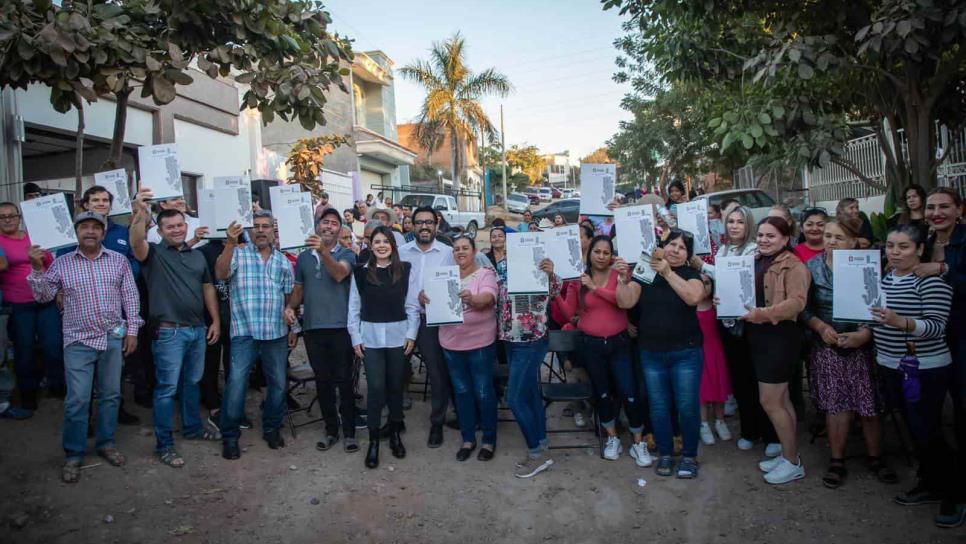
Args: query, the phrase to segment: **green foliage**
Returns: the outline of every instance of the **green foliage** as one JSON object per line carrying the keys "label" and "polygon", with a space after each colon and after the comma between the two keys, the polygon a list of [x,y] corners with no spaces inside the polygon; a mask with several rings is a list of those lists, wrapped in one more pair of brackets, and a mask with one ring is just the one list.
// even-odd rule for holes
{"label": "green foliage", "polygon": [[350,138],[343,136],[328,135],[319,137],[299,139],[292,148],[287,158],[286,163],[291,170],[290,182],[300,184],[317,199],[321,193],[321,175],[325,157],[340,146],[350,144]]}
{"label": "green foliage", "polygon": [[243,97],[243,107],[259,109],[266,124],[277,115],[284,119],[298,119],[307,130],[324,123],[325,92],[332,83],[344,88],[341,77],[349,72],[340,64],[352,60],[350,41],[328,31],[331,19],[316,0],[196,0],[187,4],[181,0],[65,1],[60,8],[48,0],[10,0],[0,7],[0,87],[26,88],[31,83],[44,83],[51,87],[51,102],[56,111],[68,111],[75,92],[91,102],[101,95],[126,95],[133,87],[141,86],[141,95],[162,106],[176,98],[176,85],[189,85],[193,80],[191,62],[196,60],[198,68],[214,79],[241,72],[235,79],[252,87]]}
{"label": "green foliage", "polygon": [[547,165],[546,161],[536,146],[523,144],[522,146],[514,145],[506,150],[506,158],[508,167],[512,169],[515,174],[510,178],[511,182],[516,176],[521,174],[526,177],[530,185],[539,185],[543,180]]}

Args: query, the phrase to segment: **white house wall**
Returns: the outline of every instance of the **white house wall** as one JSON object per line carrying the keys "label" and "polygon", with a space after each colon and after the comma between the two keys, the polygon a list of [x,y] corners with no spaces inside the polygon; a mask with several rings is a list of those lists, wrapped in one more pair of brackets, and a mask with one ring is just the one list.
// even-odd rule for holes
{"label": "white house wall", "polygon": [[[16,96],[19,111],[25,122],[72,132],[76,132],[77,120],[77,111],[72,109],[64,115],[55,111],[49,101],[49,88],[42,85],[32,85],[26,90],[16,90]],[[115,114],[115,102],[105,99],[89,104],[85,104],[85,135],[97,137],[108,140],[112,139]],[[132,107],[128,107],[125,135],[125,143],[149,146],[152,142],[153,120],[150,112]]]}
{"label": "white house wall", "polygon": [[215,176],[247,175],[252,165],[249,131],[252,120],[248,115],[239,115],[239,135],[231,135],[188,122],[176,119],[174,123],[175,141],[178,145],[179,157],[183,173],[203,176],[199,184],[210,188]]}

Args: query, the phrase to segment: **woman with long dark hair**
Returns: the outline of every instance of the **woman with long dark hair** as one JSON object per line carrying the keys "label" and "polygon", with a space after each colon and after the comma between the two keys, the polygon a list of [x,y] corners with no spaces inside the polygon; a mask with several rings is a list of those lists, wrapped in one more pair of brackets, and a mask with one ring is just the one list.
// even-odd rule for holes
{"label": "woman with long dark hair", "polygon": [[627,312],[617,306],[616,294],[619,274],[613,268],[614,250],[611,238],[607,236],[596,236],[590,241],[585,260],[585,271],[580,280],[580,287],[569,291],[561,307],[567,319],[576,318],[576,326],[583,334],[579,343],[580,358],[589,375],[601,424],[609,436],[603,454],[606,459],[617,460],[622,452],[622,447],[616,431],[616,420],[611,397],[612,377],[623,401],[633,439],[630,455],[640,467],[651,466],[652,458],[643,440],[643,426],[638,405],[637,384],[631,362],[630,352],[631,342],[627,332]]}
{"label": "woman with long dark hair", "polygon": [[389,441],[393,457],[404,458],[406,451],[400,437],[403,420],[403,381],[406,356],[412,351],[420,322],[420,309],[418,300],[419,286],[418,278],[411,274],[411,264],[400,260],[392,230],[387,225],[374,228],[371,237],[368,262],[354,270],[351,282],[348,313],[348,327],[355,354],[363,360],[367,379],[367,411],[370,442],[365,461],[367,468],[376,468],[379,463],[379,434],[382,410],[389,402]]}
{"label": "woman with long dark hair", "polygon": [[631,269],[623,259],[617,259],[614,267],[620,276],[616,292],[617,306],[626,310],[636,306],[639,318],[637,331],[641,362],[659,458],[656,467],[656,474],[669,477],[673,472],[672,401],[676,409],[683,441],[682,457],[677,470],[677,478],[694,479],[698,474],[697,456],[700,422],[699,392],[703,365],[703,339],[695,308],[706,294],[699,272],[687,265],[693,253],[693,239],[691,234],[679,229],[671,229],[652,259],[651,264],[657,275],[649,285],[631,278]]}
{"label": "woman with long dark hair", "polygon": [[910,184],[903,192],[902,202],[900,211],[888,219],[888,226],[890,229],[899,225],[913,225],[922,230],[924,238],[928,236],[929,226],[926,217],[927,193],[923,187],[917,184]]}
{"label": "woman with long dark hair", "polygon": [[802,240],[794,249],[795,253],[803,263],[807,263],[814,257],[823,253],[824,248],[825,230],[825,225],[829,218],[825,210],[818,208],[811,208],[805,210],[802,215],[801,222],[801,228]]}
{"label": "woman with long dark hair", "polygon": [[796,436],[796,413],[789,394],[789,383],[795,375],[804,338],[797,322],[798,315],[805,307],[810,281],[808,270],[792,251],[790,246],[793,230],[787,221],[779,217],[767,217],[758,223],[757,237],[758,253],[755,264],[756,306],[741,318],[745,325],[745,335],[748,340],[758,382],[761,404],[777,432],[782,449],[782,454],[761,462],[758,467],[765,473],[764,479],[770,484],[781,484],[805,477],[805,471],[798,454]]}

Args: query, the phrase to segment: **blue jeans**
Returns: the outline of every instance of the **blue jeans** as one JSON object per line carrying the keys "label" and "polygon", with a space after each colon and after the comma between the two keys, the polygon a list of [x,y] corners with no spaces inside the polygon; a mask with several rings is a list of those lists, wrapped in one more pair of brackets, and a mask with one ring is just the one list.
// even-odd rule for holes
{"label": "blue jeans", "polygon": [[86,453],[88,420],[90,409],[91,395],[96,373],[97,404],[96,419],[96,449],[114,447],[120,398],[121,374],[123,363],[122,340],[108,336],[106,351],[96,350],[78,342],[64,348],[67,392],[64,405],[63,445],[67,460],[81,460]]}
{"label": "blue jeans", "polygon": [[[15,379],[5,359],[6,353],[0,353],[0,413],[6,410],[9,406],[13,391],[15,387]],[[7,335],[8,315],[0,315],[0,350],[7,345]]]}
{"label": "blue jeans", "polygon": [[611,396],[612,377],[617,391],[622,398],[629,425],[629,430],[633,433],[641,433],[643,429],[640,412],[636,378],[631,363],[631,343],[629,337],[624,333],[607,338],[582,335],[579,344],[581,361],[590,378],[594,393],[595,401],[602,427],[612,430],[615,426],[614,402]]}
{"label": "blue jeans", "polygon": [[200,392],[199,383],[203,375],[206,349],[206,327],[163,327],[158,329],[156,338],[152,343],[152,350],[155,364],[156,382],[153,401],[156,442],[156,452],[163,452],[174,448],[172,428],[174,415],[175,396],[180,393],[180,409],[182,424],[182,435],[186,437],[198,436],[202,431],[202,423],[199,412],[200,408]]}
{"label": "blue jeans", "polygon": [[18,386],[21,392],[32,392],[38,390],[40,379],[36,370],[35,350],[38,340],[43,354],[45,371],[49,387],[54,388],[63,387],[65,383],[64,368],[64,353],[61,314],[54,302],[43,304],[34,303],[10,304],[12,311],[9,328],[15,352],[14,364],[17,376]]}
{"label": "blue jeans", "polygon": [[285,413],[288,355],[287,336],[272,340],[256,340],[250,336],[231,337],[231,367],[222,406],[221,417],[221,431],[224,442],[236,442],[240,436],[239,422],[244,414],[246,393],[248,388],[249,376],[256,358],[260,358],[266,383],[267,394],[263,405],[262,422],[263,436],[276,431],[281,427]]}
{"label": "blue jeans", "polygon": [[677,410],[683,442],[682,456],[687,457],[697,457],[700,422],[700,404],[699,395],[703,363],[703,348],[692,348],[683,350],[666,352],[656,352],[640,349],[640,357],[648,395],[652,424],[654,428],[655,440],[659,455],[668,456],[673,454],[672,401]]}
{"label": "blue jeans", "polygon": [[497,405],[494,385],[495,343],[482,348],[466,351],[458,351],[444,350],[444,354],[449,367],[449,376],[452,382],[460,428],[463,441],[469,443],[476,443],[477,412],[479,416],[483,444],[496,445],[497,419]]}
{"label": "blue jeans", "polygon": [[548,349],[547,336],[532,342],[505,342],[510,371],[506,395],[508,404],[524,436],[530,455],[538,454],[545,446],[547,439],[546,432],[545,407],[543,402],[539,384],[540,370]]}

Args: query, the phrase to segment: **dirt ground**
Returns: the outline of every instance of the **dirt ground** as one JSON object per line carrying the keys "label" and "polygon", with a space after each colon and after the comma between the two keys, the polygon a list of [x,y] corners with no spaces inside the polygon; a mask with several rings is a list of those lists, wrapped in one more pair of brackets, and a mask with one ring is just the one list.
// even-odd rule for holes
{"label": "dirt ground", "polygon": [[[257,428],[243,432],[243,458],[231,463],[220,458],[220,444],[175,440],[188,465],[179,470],[162,465],[152,457],[154,441],[149,411],[127,402],[141,418],[142,426],[120,426],[116,439],[129,460],[125,468],[110,467],[91,454],[79,484],[67,485],[59,480],[62,404],[46,398],[33,420],[0,422],[0,543],[174,543],[503,542],[649,542],[796,543],[800,542],[873,543],[966,542],[964,529],[939,530],[930,521],[936,507],[902,508],[890,502],[893,495],[912,481],[911,470],[898,458],[891,459],[903,478],[899,486],[880,485],[854,461],[847,485],[833,492],[821,486],[820,476],[827,454],[823,440],[804,446],[802,454],[810,475],[802,481],[776,488],[765,484],[755,464],[761,451],[741,452],[729,441],[700,449],[701,473],[696,481],[658,478],[652,469],[639,469],[626,454],[617,462],[601,460],[593,450],[555,450],[553,468],[531,480],[513,478],[513,465],[525,452],[522,438],[514,422],[500,423],[497,456],[490,463],[455,461],[459,432],[447,428],[443,448],[427,449],[428,403],[413,393],[413,408],[407,412],[407,459],[395,460],[384,446],[381,467],[370,471],[362,465],[368,433],[359,431],[363,452],[347,454],[340,448],[320,453],[313,447],[321,432],[321,423],[300,428],[296,439],[285,429],[286,449],[268,450]],[[551,408],[550,428],[573,426],[556,405]],[[593,435],[553,435],[552,443],[581,441]],[[250,392],[247,412],[257,414],[260,393]],[[851,443],[852,453],[862,453],[858,437]],[[297,398],[306,403],[314,390],[310,388]]]}

